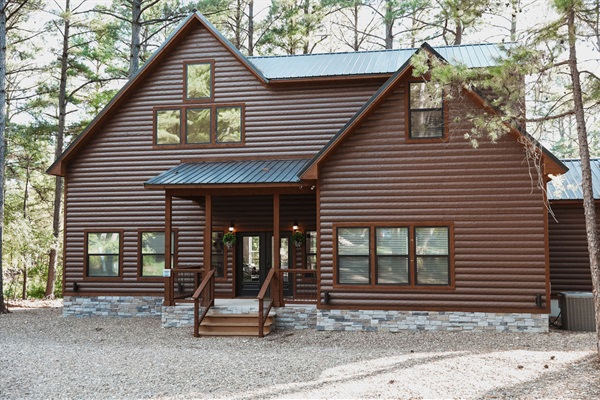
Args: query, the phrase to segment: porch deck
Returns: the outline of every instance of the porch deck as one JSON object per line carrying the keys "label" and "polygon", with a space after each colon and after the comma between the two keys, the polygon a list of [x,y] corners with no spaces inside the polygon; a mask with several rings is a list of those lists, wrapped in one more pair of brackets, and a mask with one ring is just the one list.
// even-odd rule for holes
{"label": "porch deck", "polygon": [[230,299],[215,299],[214,304],[211,308],[211,312],[223,314],[245,314],[258,313],[259,309],[259,303],[258,299],[254,298],[234,298]]}

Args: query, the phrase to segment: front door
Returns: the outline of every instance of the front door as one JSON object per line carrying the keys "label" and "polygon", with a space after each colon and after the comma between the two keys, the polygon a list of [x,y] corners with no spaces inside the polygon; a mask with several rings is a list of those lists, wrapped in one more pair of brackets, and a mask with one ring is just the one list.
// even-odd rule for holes
{"label": "front door", "polygon": [[[253,297],[257,296],[269,271],[272,266],[273,252],[273,234],[269,232],[248,233],[244,232],[237,234],[236,247],[236,252],[237,256],[236,263],[236,288],[237,296],[249,296]],[[281,241],[281,252],[280,254],[281,268],[288,268],[289,259],[288,255],[290,254],[289,247],[290,239],[286,236],[282,236]]]}

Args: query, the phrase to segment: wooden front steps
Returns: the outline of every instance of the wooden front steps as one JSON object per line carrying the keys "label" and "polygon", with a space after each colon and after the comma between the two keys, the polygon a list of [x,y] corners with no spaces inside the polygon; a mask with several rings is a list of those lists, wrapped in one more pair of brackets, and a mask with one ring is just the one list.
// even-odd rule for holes
{"label": "wooden front steps", "polygon": [[[199,330],[199,336],[259,336],[258,332],[259,320],[258,313],[230,314],[208,313],[200,325]],[[274,321],[274,313],[270,313],[266,320],[263,331],[265,335],[269,334]]]}

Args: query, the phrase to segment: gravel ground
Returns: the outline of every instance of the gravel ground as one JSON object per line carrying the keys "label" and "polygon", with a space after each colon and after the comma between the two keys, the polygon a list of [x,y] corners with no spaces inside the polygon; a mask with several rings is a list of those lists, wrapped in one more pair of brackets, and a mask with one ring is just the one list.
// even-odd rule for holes
{"label": "gravel ground", "polygon": [[387,333],[292,331],[276,332],[264,338],[193,338],[191,328],[161,329],[159,320],[150,318],[62,318],[60,303],[49,303],[45,306],[13,308],[11,314],[0,316],[0,399],[102,399],[106,398],[203,399],[272,399],[307,398],[316,399],[371,398],[413,399],[428,398],[513,399],[563,398],[600,399],[600,367],[594,349],[594,334],[554,331],[549,334],[440,333],[421,332]]}

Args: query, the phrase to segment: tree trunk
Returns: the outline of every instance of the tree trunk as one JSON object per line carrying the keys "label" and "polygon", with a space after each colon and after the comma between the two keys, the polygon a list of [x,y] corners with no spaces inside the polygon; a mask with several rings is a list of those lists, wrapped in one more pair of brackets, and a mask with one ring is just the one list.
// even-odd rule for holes
{"label": "tree trunk", "polygon": [[303,19],[305,31],[304,36],[303,54],[309,54],[310,44],[309,42],[310,34],[309,16],[310,16],[309,0],[304,0],[303,8],[304,16],[304,21]]}
{"label": "tree trunk", "polygon": [[[70,0],[66,0],[65,4],[63,40],[63,45],[61,57],[61,70],[59,87],[58,106],[58,123],[56,136],[55,159],[58,159],[63,150],[64,135],[66,120],[66,107],[67,105],[66,94],[68,63],[68,56],[70,33],[70,22],[69,18],[70,12]],[[54,297],[57,263],[58,258],[57,253],[59,243],[62,196],[63,186],[62,177],[57,176],[55,180],[53,214],[53,236],[54,242],[50,250],[49,259],[48,273],[45,293],[45,297],[50,298]]]}
{"label": "tree trunk", "polygon": [[6,76],[6,0],[0,0],[0,313],[8,313],[4,300],[2,271],[3,273],[2,262],[2,237],[4,222],[4,189],[5,167],[5,154],[6,150],[5,129],[5,122],[6,84],[5,80]]}
{"label": "tree trunk", "polygon": [[510,33],[511,41],[516,43],[517,23],[518,5],[518,1],[516,0],[511,0],[512,9],[511,20],[511,26]]}
{"label": "tree trunk", "polygon": [[582,178],[583,200],[587,239],[593,290],[593,297],[595,309],[596,327],[596,343],[598,355],[600,358],[600,272],[599,268],[600,252],[600,248],[598,240],[595,205],[593,195],[592,177],[586,125],[580,78],[577,62],[576,43],[575,20],[575,13],[574,6],[572,3],[567,11],[567,20],[569,47],[569,61],[568,61],[572,83],[575,115],[581,162]]}
{"label": "tree trunk", "polygon": [[28,218],[28,198],[29,192],[28,188],[30,179],[30,160],[27,160],[26,170],[25,171],[26,173],[24,187],[24,191],[22,207],[22,212],[23,218],[24,220]]}
{"label": "tree trunk", "polygon": [[28,275],[27,270],[27,265],[25,265],[22,270],[23,275],[22,288],[21,300],[26,300],[27,298],[27,279]]}
{"label": "tree trunk", "polygon": [[393,26],[394,22],[393,13],[392,7],[393,7],[391,0],[386,0],[385,13],[385,49],[393,49]]}
{"label": "tree trunk", "polygon": [[458,45],[462,44],[463,29],[463,25],[461,20],[456,18],[455,23],[455,36],[454,45]]}
{"label": "tree trunk", "polygon": [[354,38],[353,49],[355,52],[359,51],[360,47],[359,38],[359,30],[358,26],[359,20],[359,8],[357,3],[355,2],[353,11],[354,23],[352,29],[353,27],[353,34]]}
{"label": "tree trunk", "polygon": [[132,4],[132,16],[131,20],[132,30],[130,52],[130,61],[129,78],[131,78],[136,74],[139,69],[140,52],[141,44],[141,39],[140,37],[142,25],[141,22],[141,6],[142,0],[133,0],[131,4]]}
{"label": "tree trunk", "polygon": [[254,15],[253,11],[254,1],[250,0],[248,6],[248,56],[253,56],[254,50]]}
{"label": "tree trunk", "polygon": [[234,22],[234,46],[239,50],[241,50],[242,42],[242,18],[243,14],[242,5],[242,0],[237,0],[235,11],[233,14]]}

